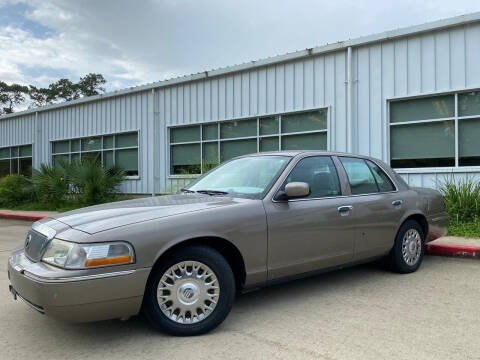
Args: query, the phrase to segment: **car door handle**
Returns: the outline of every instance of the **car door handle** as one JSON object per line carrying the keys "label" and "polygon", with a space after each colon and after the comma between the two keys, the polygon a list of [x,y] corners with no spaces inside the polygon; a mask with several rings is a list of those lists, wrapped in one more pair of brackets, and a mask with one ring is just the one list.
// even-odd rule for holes
{"label": "car door handle", "polygon": [[339,213],[346,213],[353,209],[353,206],[349,205],[345,205],[347,206],[341,206],[337,208],[339,209],[337,209]]}
{"label": "car door handle", "polygon": [[403,200],[394,200],[393,202],[392,200],[392,205],[395,206],[401,206],[403,204]]}

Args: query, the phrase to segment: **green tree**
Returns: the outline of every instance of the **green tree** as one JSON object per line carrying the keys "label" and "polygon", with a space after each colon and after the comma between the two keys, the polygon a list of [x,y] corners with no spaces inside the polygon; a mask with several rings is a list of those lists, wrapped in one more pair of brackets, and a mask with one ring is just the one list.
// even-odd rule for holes
{"label": "green tree", "polygon": [[25,86],[17,84],[8,85],[7,83],[0,81],[0,115],[5,114],[13,113],[18,105],[25,103],[29,103],[29,108],[33,108],[47,105],[64,101],[69,101],[81,98],[81,97],[97,95],[106,91],[103,86],[107,82],[102,74],[90,73],[82,77],[75,83],[68,79],[62,78],[45,88],[39,88],[33,85]]}
{"label": "green tree", "polygon": [[25,102],[26,98],[25,97],[28,93],[29,90],[27,86],[23,86],[19,84],[15,84],[8,85],[7,83],[0,81],[0,104],[1,106],[0,111],[0,115],[13,113],[15,107]]}
{"label": "green tree", "polygon": [[30,84],[28,94],[30,98],[30,103],[29,108],[39,107],[52,104],[55,100],[55,93],[51,89],[47,88],[38,88]]}
{"label": "green tree", "polygon": [[100,94],[100,92],[105,92],[105,88],[101,86],[107,82],[101,74],[90,73],[85,76],[80,78],[78,85],[77,83],[81,96],[91,96]]}
{"label": "green tree", "polygon": [[49,85],[48,89],[55,98],[55,100],[59,99],[65,101],[69,101],[74,100],[79,98],[81,94],[80,93],[78,84],[74,83],[68,79],[62,78],[56,82]]}
{"label": "green tree", "polygon": [[80,82],[74,83],[68,79],[61,79],[54,83],[49,85],[48,89],[50,98],[54,100],[61,99],[59,100],[70,101],[86,96],[90,96],[97,95],[106,90],[102,86],[107,82],[101,74],[90,73],[80,78]]}

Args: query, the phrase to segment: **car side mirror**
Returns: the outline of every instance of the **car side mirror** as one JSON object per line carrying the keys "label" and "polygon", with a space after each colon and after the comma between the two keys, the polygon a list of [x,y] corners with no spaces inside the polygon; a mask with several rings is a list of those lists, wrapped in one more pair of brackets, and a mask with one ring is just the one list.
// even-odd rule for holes
{"label": "car side mirror", "polygon": [[289,198],[296,198],[308,196],[310,193],[310,188],[308,183],[302,182],[290,182],[292,183],[288,183],[285,187],[285,195]]}

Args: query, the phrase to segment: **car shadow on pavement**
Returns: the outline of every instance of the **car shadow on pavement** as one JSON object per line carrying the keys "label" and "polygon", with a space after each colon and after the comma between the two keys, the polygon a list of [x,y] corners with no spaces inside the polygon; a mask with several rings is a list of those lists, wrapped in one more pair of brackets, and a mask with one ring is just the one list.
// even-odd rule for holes
{"label": "car shadow on pavement", "polygon": [[[285,283],[274,285],[238,296],[235,302],[231,313],[223,325],[209,334],[211,335],[228,331],[230,322],[237,323],[238,318],[248,322],[250,317],[260,317],[274,307],[279,312],[291,308],[292,303],[302,307],[302,301],[309,304],[312,300],[321,302],[322,296],[345,290],[351,287],[355,288],[355,284],[367,284],[370,278],[378,280],[379,273],[383,273],[387,276],[393,276],[380,265],[376,263],[372,263],[321,274]],[[103,321],[92,323],[85,323],[75,324],[56,321],[49,323],[50,331],[61,333],[62,337],[66,336],[84,340],[93,343],[101,344],[110,339],[129,339],[141,337],[169,337],[164,334],[155,330],[148,322],[144,316],[140,314],[126,321],[114,320]]]}

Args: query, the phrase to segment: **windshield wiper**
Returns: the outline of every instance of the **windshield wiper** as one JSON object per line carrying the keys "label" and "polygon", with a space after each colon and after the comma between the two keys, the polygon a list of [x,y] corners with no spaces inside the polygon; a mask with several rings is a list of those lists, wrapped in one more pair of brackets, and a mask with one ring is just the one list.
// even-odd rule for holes
{"label": "windshield wiper", "polygon": [[227,195],[228,193],[228,192],[216,190],[197,190],[196,192],[198,193],[210,195]]}
{"label": "windshield wiper", "polygon": [[194,193],[196,192],[188,189],[182,188],[180,190],[181,192],[190,193]]}

